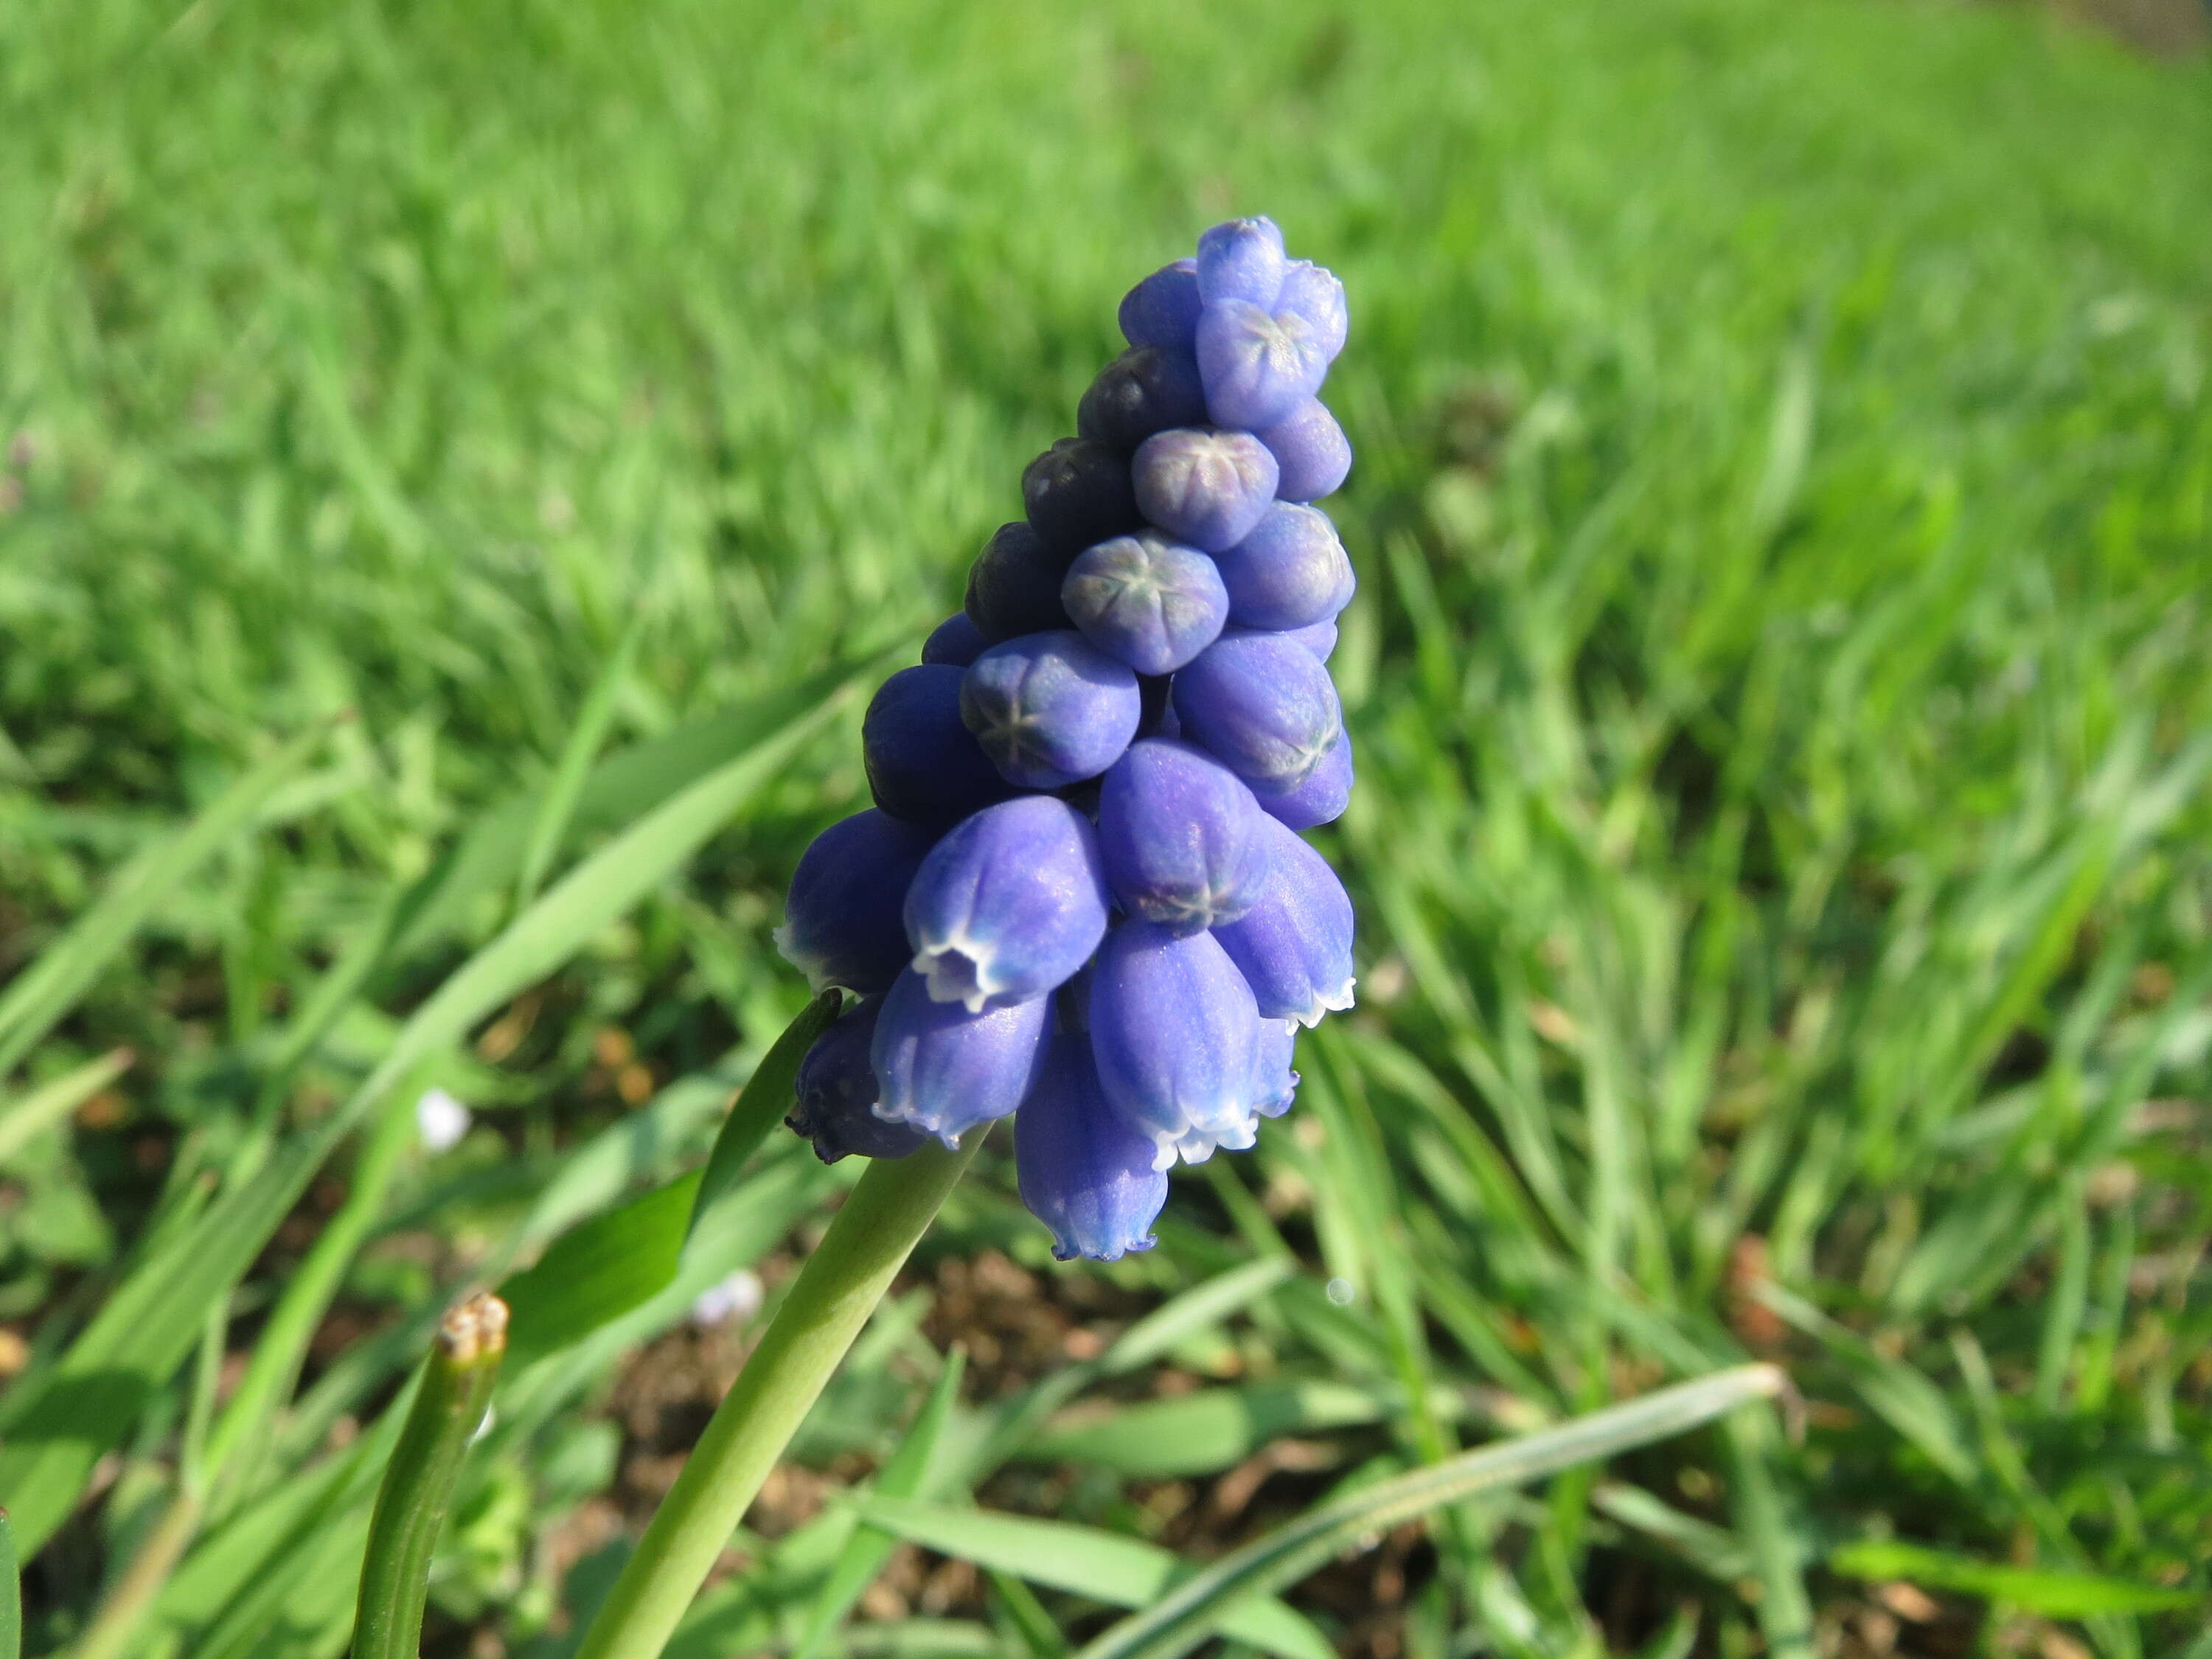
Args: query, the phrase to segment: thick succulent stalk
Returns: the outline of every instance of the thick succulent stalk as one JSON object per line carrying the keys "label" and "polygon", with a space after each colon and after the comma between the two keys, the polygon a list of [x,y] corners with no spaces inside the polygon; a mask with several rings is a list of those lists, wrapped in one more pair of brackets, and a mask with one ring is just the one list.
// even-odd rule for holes
{"label": "thick succulent stalk", "polygon": [[716,1412],[583,1640],[575,1659],[651,1659],[661,1652],[779,1457],[986,1135],[972,1133],[957,1152],[928,1146],[900,1160],[873,1160],[795,1280],[781,1307]]}

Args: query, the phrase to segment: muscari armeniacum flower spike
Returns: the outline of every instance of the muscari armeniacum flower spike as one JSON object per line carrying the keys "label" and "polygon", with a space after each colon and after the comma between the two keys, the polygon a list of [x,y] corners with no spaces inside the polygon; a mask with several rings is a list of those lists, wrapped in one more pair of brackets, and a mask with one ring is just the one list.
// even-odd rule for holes
{"label": "muscari armeniacum flower spike", "polygon": [[963,670],[948,664],[930,664],[902,669],[888,678],[872,699],[862,722],[863,763],[878,807],[896,817],[920,823],[946,823],[1005,796],[1008,787],[961,719]]}
{"label": "muscari armeniacum flower spike", "polygon": [[1108,896],[1096,833],[1081,814],[1055,797],[1033,794],[985,808],[951,829],[922,861],[907,891],[903,915],[914,969],[923,976],[930,997],[980,1012],[1043,996],[1067,981],[1095,951],[1106,930]]}
{"label": "muscari armeniacum flower spike", "polygon": [[1194,259],[1188,258],[1174,261],[1143,279],[1127,292],[1119,307],[1118,321],[1125,338],[1133,347],[1160,346],[1188,353],[1193,348],[1197,322],[1202,305]]}
{"label": "muscari armeniacum flower spike", "polygon": [[1176,935],[1197,933],[1242,916],[1257,901],[1267,873],[1271,842],[1258,804],[1248,787],[1218,762],[1189,744],[1162,738],[1135,743],[1101,781],[1097,832],[1108,882],[1115,898],[1127,913]]}
{"label": "muscari armeniacum flower spike", "polygon": [[966,671],[960,697],[961,718],[1006,782],[1028,789],[1056,789],[1100,775],[1119,757],[1137,732],[1142,702],[1133,671],[1102,653],[1073,630],[1060,629],[1013,639],[984,651]]}
{"label": "muscari armeniacum flower spike", "polygon": [[1208,750],[1261,794],[1291,791],[1306,781],[1341,736],[1340,705],[1325,665],[1302,645],[1279,634],[1231,632],[1224,635],[1176,676],[1171,696],[1186,738]]}
{"label": "muscari armeniacum flower spike", "polygon": [[1278,497],[1287,501],[1310,502],[1335,492],[1347,478],[1352,459],[1350,447],[1340,424],[1318,398],[1307,398],[1279,422],[1260,431],[1257,435],[1279,464]]}
{"label": "muscari armeniacum flower spike", "polygon": [[1354,778],[1352,746],[1347,730],[1304,781],[1290,791],[1255,797],[1265,812],[1294,831],[1315,828],[1335,821],[1347,808]]}
{"label": "muscari armeniacum flower spike", "polygon": [[1139,447],[1132,462],[1134,492],[1146,520],[1176,539],[1210,554],[1227,549],[1249,533],[1274,497],[1280,471],[1272,453],[1249,432],[1183,427],[1156,434]]}
{"label": "muscari armeniacum flower spike", "polygon": [[1209,556],[1150,532],[1112,538],[1087,550],[1071,564],[1061,589],[1061,604],[1088,641],[1143,676],[1162,676],[1180,668],[1219,636],[1231,602],[1221,571]]}
{"label": "muscari armeniacum flower spike", "polygon": [[1255,1130],[1253,1091],[1259,1018],[1252,991],[1212,933],[1177,935],[1149,921],[1128,921],[1110,930],[1093,966],[1088,1014],[1092,1047],[1105,1099],[1127,1123],[1152,1139],[1156,1169],[1167,1169],[1179,1154],[1190,1163],[1201,1162],[1218,1146],[1238,1151],[1253,1144]]}
{"label": "muscari armeniacum flower spike", "polygon": [[1103,1094],[1089,1039],[1079,1031],[1053,1038],[1038,1085],[1017,1114],[1015,1146],[1018,1186],[1024,1204],[1054,1232],[1055,1257],[1065,1261],[1078,1256],[1108,1261],[1153,1246],[1151,1227],[1166,1200],[1167,1177],[1156,1165],[1153,1139],[1129,1125],[1109,1106]]}
{"label": "muscari armeniacum flower spike", "polygon": [[796,1107],[786,1120],[787,1126],[811,1142],[823,1163],[834,1163],[848,1155],[899,1159],[925,1143],[928,1136],[908,1125],[885,1121],[873,1111],[879,1092],[871,1059],[871,1048],[884,996],[866,997],[848,1010],[816,1039],[801,1062],[795,1078]]}
{"label": "muscari armeniacum flower spike", "polygon": [[1257,901],[1240,919],[1215,927],[1212,935],[1243,975],[1261,1018],[1293,1020],[1311,1028],[1326,1014],[1352,1006],[1354,987],[1352,950],[1354,923],[1352,907],[1338,877],[1321,854],[1286,826],[1272,818],[1265,820],[1271,866]]}
{"label": "muscari armeniacum flower spike", "polygon": [[1048,997],[973,1014],[959,1003],[933,1000],[922,975],[910,969],[901,975],[884,1000],[872,1042],[871,1056],[880,1093],[872,1110],[886,1122],[903,1123],[936,1136],[949,1148],[974,1126],[1006,1116],[1017,1109],[1035,1084],[1050,1030],[1052,1000]]}
{"label": "muscari armeniacum flower spike", "polygon": [[1228,622],[1239,629],[1293,630],[1334,617],[1351,600],[1357,583],[1351,564],[1328,514],[1313,507],[1279,501],[1271,506],[1251,532],[1233,547],[1218,556],[1218,573],[1229,600]]}
{"label": "muscari armeniacum flower spike", "polygon": [[937,837],[934,830],[871,809],[841,820],[822,831],[802,854],[787,894],[785,919],[775,933],[775,945],[817,991],[834,985],[865,994],[886,991],[910,957],[901,916],[908,886]]}

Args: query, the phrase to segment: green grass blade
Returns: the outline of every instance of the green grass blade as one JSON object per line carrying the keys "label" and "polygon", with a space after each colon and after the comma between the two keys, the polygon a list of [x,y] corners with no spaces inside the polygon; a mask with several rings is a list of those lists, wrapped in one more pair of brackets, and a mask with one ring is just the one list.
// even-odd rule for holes
{"label": "green grass blade", "polygon": [[322,744],[337,720],[326,719],[279,747],[203,811],[185,833],[126,867],[100,899],[0,996],[0,1078],[8,1074],[72,1006],[150,914],[212,853],[247,826],[275,791],[300,769]]}
{"label": "green grass blade", "polygon": [[684,1241],[702,1176],[696,1170],[578,1225],[556,1240],[535,1265],[502,1283],[500,1294],[514,1310],[508,1345],[518,1368],[565,1346],[648,1300],[674,1279],[681,1262]]}
{"label": "green grass blade", "polygon": [[646,619],[642,611],[633,617],[586,696],[545,790],[523,850],[515,902],[518,912],[536,897],[572,820],[592,762],[606,736],[619,697],[628,680]]}
{"label": "green grass blade", "polygon": [[354,1659],[417,1659],[431,1558],[467,1446],[483,1418],[505,1351],[507,1310],[496,1297],[481,1294],[455,1307],[442,1322],[412,1407],[386,1467],[373,1513],[361,1575],[353,1649]]}
{"label": "green grass blade", "polygon": [[[897,1500],[927,1497],[933,1458],[957,1402],[965,1368],[965,1351],[956,1347],[948,1357],[930,1395],[901,1443],[874,1480],[872,1489],[879,1497]],[[808,1613],[806,1626],[790,1659],[813,1659],[886,1562],[896,1542],[896,1534],[863,1523],[845,1543]]]}
{"label": "green grass blade", "polygon": [[1330,1556],[1359,1539],[1480,1492],[1522,1485],[1683,1432],[1752,1401],[1776,1396],[1786,1384],[1783,1373],[1770,1365],[1749,1365],[1723,1371],[1401,1476],[1320,1508],[1228,1556],[1176,1589],[1142,1613],[1112,1627],[1083,1649],[1079,1659],[1172,1659],[1198,1644],[1223,1610],[1245,1597],[1272,1593],[1304,1576]]}
{"label": "green grass blade", "polygon": [[795,1073],[815,1040],[838,1016],[842,995],[834,989],[817,995],[778,1037],[735,1100],[714,1144],[684,1230],[685,1240],[696,1230],[700,1217],[734,1185],[758,1147],[787,1115],[794,1101]]}
{"label": "green grass blade", "polygon": [[116,1442],[196,1340],[206,1309],[244,1273],[343,1137],[415,1066],[554,969],[691,856],[843,702],[842,690],[815,704],[670,799],[571,872],[448,978],[410,1018],[378,1066],[331,1117],[283,1150],[266,1169],[222,1196],[178,1243],[127,1279],[17,1414],[0,1463],[0,1500],[14,1503],[25,1553],[34,1553],[74,1505],[96,1458]]}
{"label": "green grass blade", "polygon": [[21,1616],[20,1573],[13,1527],[7,1511],[0,1508],[0,1659],[20,1659],[21,1645]]}
{"label": "green grass blade", "polygon": [[[1144,1540],[1088,1527],[970,1509],[911,1503],[864,1493],[850,1500],[863,1519],[910,1542],[1034,1583],[1116,1607],[1146,1608],[1202,1575],[1171,1552]],[[1257,1595],[1212,1605],[1194,1616],[1192,1642],[1217,1632],[1289,1659],[1328,1659],[1334,1650],[1325,1637],[1302,1614],[1273,1597]]]}
{"label": "green grass blade", "polygon": [[64,1121],[72,1111],[116,1079],[133,1063],[133,1053],[126,1048],[117,1048],[0,1107],[0,1159],[5,1159],[46,1129]]}
{"label": "green grass blade", "polygon": [[1990,1563],[1945,1551],[1893,1540],[1869,1540],[1845,1545],[1829,1553],[1826,1565],[1833,1571],[1859,1579],[1876,1582],[1902,1578],[1930,1588],[1963,1592],[2004,1606],[2054,1620],[2081,1620],[2107,1613],[2142,1614],[2179,1610],[2202,1604],[2202,1594],[2187,1589],[2162,1589],[2102,1574]]}

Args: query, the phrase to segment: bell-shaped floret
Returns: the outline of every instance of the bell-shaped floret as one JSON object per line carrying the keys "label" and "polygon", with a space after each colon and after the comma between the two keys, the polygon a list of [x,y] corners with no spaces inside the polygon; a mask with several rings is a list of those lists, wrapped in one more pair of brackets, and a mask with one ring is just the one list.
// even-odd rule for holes
{"label": "bell-shaped floret", "polygon": [[1292,1067],[1297,1026],[1293,1020],[1261,1018],[1258,1035],[1252,1105],[1264,1117],[1281,1116],[1292,1104],[1300,1077]]}
{"label": "bell-shaped floret", "polygon": [[1322,349],[1326,361],[1332,361],[1340,353],[1348,334],[1348,313],[1344,286],[1333,272],[1308,260],[1291,261],[1271,309],[1279,313],[1287,313],[1297,315]]}
{"label": "bell-shaped floret", "polygon": [[1027,519],[1048,549],[1066,559],[1093,544],[1137,527],[1140,520],[1132,486],[1128,458],[1113,447],[1085,438],[1062,439],[1031,462],[1023,475],[1022,489]]}
{"label": "bell-shaped floret", "polygon": [[890,676],[872,701],[863,720],[863,763],[877,805],[894,817],[927,823],[945,823],[1006,796],[1007,787],[962,720],[963,669],[945,663],[911,666]]}
{"label": "bell-shaped floret", "polygon": [[1035,1084],[1051,1028],[1051,999],[1044,997],[975,1014],[961,1005],[932,1000],[924,976],[910,969],[901,975],[883,1001],[870,1053],[880,1093],[873,1110],[878,1118],[927,1132],[951,1148],[969,1128],[1014,1112]]}
{"label": "bell-shaped floret", "polygon": [[1186,740],[1194,742],[1220,760],[1261,795],[1294,790],[1310,776],[1340,737],[1340,706],[1325,665],[1302,645],[1281,634],[1226,633],[1176,676],[1172,695]]}
{"label": "bell-shaped floret", "polygon": [[1067,981],[1092,954],[1106,931],[1108,896],[1096,834],[1083,815],[1054,796],[1022,797],[984,809],[954,826],[922,861],[907,891],[903,916],[915,970],[922,975],[933,1000],[958,1002],[975,1012],[1042,997]]}
{"label": "bell-shaped floret", "polygon": [[1063,629],[1024,636],[990,647],[967,669],[960,696],[960,716],[1005,781],[1023,788],[1053,789],[1098,775],[1120,757],[1134,736],[1141,714],[1141,700],[1134,672],[1089,644],[1079,634]]}
{"label": "bell-shaped floret", "polygon": [[1202,301],[1199,288],[1194,258],[1182,258],[1171,263],[1143,279],[1126,295],[1119,307],[1118,320],[1125,338],[1133,347],[1158,346],[1185,352],[1191,350]]}
{"label": "bell-shaped floret", "polygon": [[882,1121],[872,1110],[879,1095],[869,1052],[884,997],[867,997],[846,1012],[817,1038],[800,1063],[795,1079],[796,1109],[786,1118],[787,1126],[811,1142],[823,1163],[834,1163],[848,1155],[900,1159],[923,1144],[928,1137],[909,1126]]}
{"label": "bell-shaped floret", "polygon": [[1274,426],[1318,392],[1326,376],[1329,358],[1301,313],[1273,311],[1241,300],[1231,299],[1206,306],[1199,320],[1195,352],[1211,420],[1218,426],[1256,431]]}
{"label": "bell-shaped floret", "polygon": [[1210,556],[1151,532],[1113,538],[1086,550],[1072,563],[1060,591],[1061,604],[1077,628],[1091,643],[1143,676],[1165,676],[1191,660],[1221,633],[1230,604],[1221,573]]}
{"label": "bell-shaped floret", "polygon": [[1094,964],[1089,1014],[1092,1047],[1105,1097],[1124,1121],[1152,1140],[1156,1169],[1168,1168],[1178,1153],[1192,1163],[1201,1161],[1218,1145],[1237,1149],[1251,1145],[1255,1126],[1251,1098],[1259,1018],[1251,991],[1213,934],[1205,933],[1179,936],[1149,922],[1128,920],[1109,931]]}
{"label": "bell-shaped floret", "polygon": [[1200,297],[1208,307],[1232,299],[1270,308],[1275,304],[1288,266],[1282,233],[1271,219],[1261,216],[1227,222],[1213,226],[1200,235],[1197,246],[1196,275]]}
{"label": "bell-shaped floret", "polygon": [[1240,920],[1216,928],[1213,934],[1249,985],[1261,1018],[1289,1018],[1311,1028],[1328,1012],[1350,1008],[1353,1001],[1353,910],[1340,879],[1322,855],[1286,826],[1267,819],[1271,866],[1258,901]]}
{"label": "bell-shaped floret", "polygon": [[1294,831],[1312,829],[1334,821],[1342,815],[1348,805],[1354,778],[1352,747],[1348,728],[1304,782],[1287,792],[1256,797],[1264,811]]}
{"label": "bell-shaped floret", "polygon": [[1139,446],[1132,462],[1135,494],[1145,520],[1173,538],[1210,554],[1232,546],[1252,530],[1275,495],[1279,474],[1273,454],[1249,432],[1181,427],[1156,434]]}
{"label": "bell-shaped floret", "polygon": [[1097,835],[1112,896],[1127,913],[1177,935],[1197,933],[1244,915],[1263,890],[1269,844],[1264,815],[1249,787],[1218,761],[1185,743],[1152,738],[1134,744],[1101,781]]}
{"label": "bell-shaped floret", "polygon": [[1307,398],[1279,422],[1260,431],[1257,435],[1277,460],[1279,471],[1277,496],[1289,501],[1311,501],[1330,495],[1341,486],[1349,472],[1352,458],[1349,442],[1335,418],[1317,398]]}
{"label": "bell-shaped floret", "polygon": [[1155,1244],[1150,1228],[1164,1204],[1168,1177],[1155,1167],[1153,1139],[1129,1126],[1107,1105],[1088,1038],[1079,1032],[1053,1038],[1042,1075],[1015,1119],[1015,1151],[1019,1191],[1024,1205],[1054,1234],[1054,1255],[1064,1261],[1079,1256],[1108,1261]]}
{"label": "bell-shaped floret", "polygon": [[1239,629],[1293,630],[1335,617],[1351,600],[1357,583],[1351,563],[1327,514],[1310,506],[1279,501],[1271,506],[1253,531],[1237,544],[1218,556],[1218,574],[1229,597],[1229,622]]}
{"label": "bell-shaped floret", "polygon": [[1131,348],[1103,369],[1083,396],[1078,411],[1078,434],[1126,453],[1154,434],[1168,428],[1202,424],[1206,418],[1204,390],[1194,357],[1186,349],[1149,346]]}
{"label": "bell-shaped floret", "polygon": [[947,665],[964,668],[989,643],[974,621],[963,610],[945,619],[927,636],[921,648],[921,661],[925,665]]}
{"label": "bell-shaped floret", "polygon": [[871,809],[841,820],[818,834],[802,854],[787,894],[785,919],[774,934],[778,950],[818,991],[836,985],[864,994],[886,991],[909,958],[902,918],[908,884],[936,839],[936,830]]}
{"label": "bell-shaped floret", "polygon": [[1028,523],[1016,520],[1000,526],[969,568],[963,611],[984,641],[993,642],[1068,625],[1059,596],[1068,561],[1048,548]]}

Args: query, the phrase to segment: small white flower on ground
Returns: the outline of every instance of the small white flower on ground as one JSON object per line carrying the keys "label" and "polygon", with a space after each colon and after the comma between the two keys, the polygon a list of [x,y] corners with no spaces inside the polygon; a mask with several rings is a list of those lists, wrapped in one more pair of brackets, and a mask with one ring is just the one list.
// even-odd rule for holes
{"label": "small white flower on ground", "polygon": [[758,1276],[750,1270],[738,1269],[698,1294],[690,1310],[691,1321],[700,1328],[711,1328],[732,1322],[744,1323],[761,1310],[765,1290]]}
{"label": "small white flower on ground", "polygon": [[471,1114],[463,1103],[444,1090],[434,1087],[425,1091],[416,1102],[416,1116],[419,1136],[426,1150],[434,1155],[448,1151],[465,1137],[472,1121]]}

